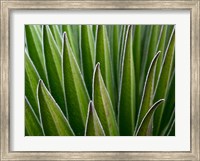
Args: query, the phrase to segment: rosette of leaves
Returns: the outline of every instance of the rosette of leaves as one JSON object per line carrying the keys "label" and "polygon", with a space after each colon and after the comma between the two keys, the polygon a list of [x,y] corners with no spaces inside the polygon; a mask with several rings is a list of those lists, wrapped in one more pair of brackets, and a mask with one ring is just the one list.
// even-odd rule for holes
{"label": "rosette of leaves", "polygon": [[161,136],[175,135],[175,29],[173,25],[25,25],[25,135],[28,136],[137,136]]}

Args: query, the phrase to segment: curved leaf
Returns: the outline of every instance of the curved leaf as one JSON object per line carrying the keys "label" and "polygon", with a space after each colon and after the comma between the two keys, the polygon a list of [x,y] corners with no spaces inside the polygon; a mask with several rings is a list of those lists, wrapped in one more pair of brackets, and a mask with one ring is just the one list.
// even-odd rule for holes
{"label": "curved leaf", "polygon": [[103,80],[100,70],[100,65],[98,62],[97,64],[94,71],[93,82],[93,100],[96,111],[104,130],[106,135],[109,136],[116,136],[119,134],[116,120],[114,111],[110,97]]}
{"label": "curved leaf", "polygon": [[161,25],[153,25],[152,31],[151,38],[149,46],[148,54],[147,58],[146,71],[145,73],[147,73],[148,69],[153,58],[157,52],[158,39],[159,37]]}
{"label": "curved leaf", "polygon": [[135,108],[136,110],[135,103],[135,87],[136,89],[135,82],[135,75],[134,64],[132,46],[132,27],[129,26],[127,30],[127,34],[126,38],[127,40],[125,46],[126,48],[125,53],[123,59],[122,70],[119,95],[119,105],[118,103],[119,111],[119,125],[120,135],[127,136],[133,135],[133,131],[135,126]]}
{"label": "curved leaf", "polygon": [[42,49],[42,39],[40,31],[39,33],[38,25],[25,25],[26,39],[27,46],[28,50],[28,53],[38,72],[41,78],[44,82],[47,87],[48,87],[48,81],[46,71],[44,55]]}
{"label": "curved leaf", "polygon": [[115,95],[114,89],[114,85],[113,74],[112,70],[111,57],[109,48],[109,44],[107,32],[106,27],[103,25],[99,25],[97,30],[97,34],[96,51],[96,62],[99,62],[101,65],[102,76],[109,94],[114,108],[115,106],[115,98],[114,93]]}
{"label": "curved leaf", "polygon": [[64,33],[63,55],[63,76],[65,91],[66,95],[68,112],[69,116],[69,121],[76,135],[84,135],[85,126],[87,111],[87,107],[90,99],[82,76],[80,69],[74,56],[71,49],[67,35]]}
{"label": "curved leaf", "polygon": [[147,75],[144,87],[143,95],[142,98],[139,111],[138,116],[137,122],[137,126],[136,127],[139,125],[149,109],[150,106],[151,108],[153,97],[154,86],[155,70],[157,65],[157,61],[159,57],[160,52],[158,52],[154,57],[150,65]]}
{"label": "curved leaf", "polygon": [[44,53],[46,61],[47,72],[50,86],[50,91],[52,95],[62,110],[66,117],[67,113],[66,108],[66,103],[64,94],[64,90],[62,82],[62,77],[61,58],[61,54],[59,51],[55,41],[51,32],[49,26],[45,25],[43,28],[43,35]]}
{"label": "curved leaf", "polygon": [[82,25],[81,28],[81,41],[82,59],[83,68],[84,78],[85,82],[90,95],[91,97],[92,93],[92,81],[93,71],[95,63],[95,55],[94,44],[94,40],[91,26],[87,25]]}
{"label": "curved leaf", "polygon": [[[167,91],[170,77],[171,73],[174,56],[175,50],[175,30],[173,30],[169,43],[168,49],[166,51],[165,55],[159,76],[158,82],[156,87],[154,97],[154,101],[156,101],[162,98],[165,98],[166,96]],[[160,110],[155,111],[154,120],[155,131],[154,132],[156,136],[158,134],[160,129],[160,125],[162,118],[164,108],[162,107],[158,109]]]}
{"label": "curved leaf", "polygon": [[159,73],[160,73],[162,61],[163,60],[163,56],[165,52],[165,45],[166,37],[167,29],[167,25],[163,25],[165,26],[162,26],[158,42],[157,52],[160,51],[161,51],[161,53],[159,57],[157,62],[157,66],[155,75],[155,79],[154,84],[156,85]]}
{"label": "curved leaf", "polygon": [[36,115],[26,97],[25,100],[25,130],[26,136],[43,136],[44,134],[40,123],[39,120],[38,120]]}
{"label": "curved leaf", "polygon": [[147,60],[148,56],[148,52],[151,38],[152,32],[152,27],[153,29],[152,25],[149,25],[145,27],[145,29],[143,37],[142,52],[142,56],[141,54],[142,59],[140,73],[139,91],[139,98],[143,97],[142,96],[142,94],[144,86],[146,75],[145,73]]}
{"label": "curved leaf", "polygon": [[39,81],[38,88],[38,97],[40,108],[41,117],[42,123],[44,130],[45,135],[48,136],[70,136],[74,135],[72,130],[66,118],[60,108],[51,95],[45,86],[42,81]]}
{"label": "curved leaf", "polygon": [[148,129],[150,121],[154,112],[158,107],[162,102],[163,104],[164,99],[161,99],[155,103],[152,106],[146,114],[143,119],[141,123],[138,128],[137,133],[136,131],[136,136],[146,136],[147,134]]}
{"label": "curved leaf", "polygon": [[34,66],[26,51],[25,52],[25,94],[31,105],[32,106],[35,113],[38,119],[40,119],[39,115],[39,111],[37,99],[37,88],[38,82],[40,78],[37,72],[37,71]]}
{"label": "curved leaf", "polygon": [[104,136],[105,134],[103,128],[97,115],[96,110],[95,111],[94,105],[92,101],[91,100],[88,106],[88,112],[85,131],[85,136]]}

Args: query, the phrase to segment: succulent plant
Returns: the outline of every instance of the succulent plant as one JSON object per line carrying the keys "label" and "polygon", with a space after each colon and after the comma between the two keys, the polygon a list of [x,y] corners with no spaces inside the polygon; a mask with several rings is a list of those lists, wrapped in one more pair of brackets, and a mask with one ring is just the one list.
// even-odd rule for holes
{"label": "succulent plant", "polygon": [[164,136],[175,135],[175,27],[172,25],[25,25],[25,135],[28,136],[148,136]]}

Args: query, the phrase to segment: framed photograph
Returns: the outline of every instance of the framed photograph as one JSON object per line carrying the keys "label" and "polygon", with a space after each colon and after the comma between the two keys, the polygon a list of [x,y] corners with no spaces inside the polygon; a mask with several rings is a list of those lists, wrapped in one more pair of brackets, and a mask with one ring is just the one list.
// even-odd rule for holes
{"label": "framed photograph", "polygon": [[1,76],[1,160],[147,160],[200,160],[199,122],[200,74],[199,24],[200,17],[199,13],[200,5],[199,0],[171,1],[70,1],[23,1],[19,0],[13,1],[1,1]]}

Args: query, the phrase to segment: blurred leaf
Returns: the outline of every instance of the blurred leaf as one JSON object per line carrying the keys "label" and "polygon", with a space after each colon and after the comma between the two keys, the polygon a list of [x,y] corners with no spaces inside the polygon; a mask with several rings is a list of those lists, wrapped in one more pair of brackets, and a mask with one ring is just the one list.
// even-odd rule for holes
{"label": "blurred leaf", "polygon": [[164,113],[161,123],[161,127],[160,132],[164,130],[162,129],[165,128],[169,121],[175,107],[174,108],[175,104],[175,71],[173,71],[171,79],[169,83],[169,87],[167,92],[166,99],[164,106],[164,109],[163,113]]}
{"label": "blurred leaf", "polygon": [[167,50],[169,39],[170,41],[171,34],[173,30],[175,27],[175,25],[167,25],[167,30],[166,37],[165,46],[165,50]]}
{"label": "blurred leaf", "polygon": [[87,25],[82,25],[81,28],[81,41],[82,59],[83,68],[84,78],[85,82],[90,95],[91,97],[92,95],[92,81],[93,71],[95,63],[95,56],[94,43],[94,39],[92,34],[92,30],[91,26]]}
{"label": "blurred leaf", "polygon": [[50,87],[50,91],[55,100],[58,104],[62,110],[66,117],[67,113],[66,108],[66,103],[64,93],[64,91],[62,79],[61,58],[61,54],[59,51],[55,41],[51,32],[49,26],[45,25],[43,29],[43,35],[44,53],[46,61],[47,73],[49,81]]}
{"label": "blurred leaf", "polygon": [[25,126],[26,136],[43,136],[44,134],[41,126],[39,120],[38,120],[36,115],[28,101],[26,97],[25,100]]}
{"label": "blurred leaf", "polygon": [[[113,105],[113,107],[115,107],[114,86],[113,74],[111,61],[111,57],[109,47],[109,43],[106,28],[104,25],[99,25],[97,31],[97,36],[96,53],[96,62],[99,62],[101,65],[102,76],[109,94]],[[115,108],[114,110],[116,110]]]}
{"label": "blurred leaf", "polygon": [[[156,101],[162,98],[165,98],[166,96],[167,91],[170,77],[172,68],[173,60],[174,56],[175,44],[175,30],[173,30],[169,44],[164,57],[163,63],[161,68],[161,72],[160,72],[158,81],[157,85],[155,89],[154,101]],[[154,118],[154,131],[155,135],[158,135],[160,129],[161,119],[162,121],[163,109],[164,111],[163,105],[162,107],[158,109],[155,113]]]}
{"label": "blurred leaf", "polygon": [[125,52],[123,59],[122,70],[119,95],[119,105],[118,103],[119,109],[119,125],[120,135],[124,136],[128,136],[133,135],[133,131],[135,126],[135,88],[136,88],[135,83],[135,75],[134,64],[132,46],[132,27],[129,26],[127,30],[127,40],[125,46],[126,49]]}
{"label": "blurred leaf", "polygon": [[114,111],[110,97],[103,80],[100,69],[100,65],[98,62],[95,68],[93,80],[93,100],[96,111],[104,130],[106,135],[109,136],[116,136],[119,134],[116,120]]}
{"label": "blurred leaf", "polygon": [[42,124],[43,124],[44,132],[46,136],[70,136],[74,135],[72,130],[66,118],[60,108],[51,95],[44,85],[42,81],[40,81],[38,87],[38,97],[40,108]]}
{"label": "blurred leaf", "polygon": [[87,107],[90,99],[81,72],[77,62],[72,52],[67,35],[65,33],[64,36],[63,57],[63,74],[65,90],[66,95],[68,112],[69,116],[69,121],[76,135],[84,135],[85,126],[87,111]]}
{"label": "blurred leaf", "polygon": [[92,25],[93,36],[95,41],[96,41],[97,30],[97,26],[99,25]]}
{"label": "blurred leaf", "polygon": [[163,60],[163,56],[165,51],[165,44],[167,29],[167,25],[163,25],[161,29],[160,36],[159,35],[158,43],[157,52],[160,51],[161,51],[161,53],[159,57],[157,62],[157,66],[156,71],[154,84],[156,85],[157,83],[158,76],[160,72],[162,60]]}
{"label": "blurred leaf", "polygon": [[98,117],[92,101],[90,101],[88,109],[88,114],[86,123],[86,127],[85,136],[104,136],[105,134],[102,126]]}
{"label": "blurred leaf", "polygon": [[158,52],[154,57],[151,63],[147,74],[146,81],[145,80],[143,95],[141,101],[139,112],[138,114],[137,125],[136,127],[138,127],[138,124],[139,126],[141,122],[144,117],[148,111],[152,104],[153,97],[154,85],[155,71],[157,63],[157,61],[160,55],[160,52]]}
{"label": "blurred leaf", "polygon": [[62,37],[60,33],[58,25],[49,25],[49,27],[52,33],[56,43],[58,47],[60,54],[62,51]]}
{"label": "blurred leaf", "polygon": [[28,53],[38,72],[41,78],[44,82],[47,87],[48,87],[48,82],[46,72],[45,62],[44,55],[42,49],[42,40],[41,33],[39,31],[38,25],[25,25],[26,39],[27,46],[28,50]]}
{"label": "blurred leaf", "polygon": [[38,119],[40,119],[39,115],[39,111],[37,99],[36,95],[37,93],[37,87],[39,79],[40,78],[37,72],[37,71],[34,66],[26,51],[25,52],[25,94],[29,101]]}
{"label": "blurred leaf", "polygon": [[149,123],[154,112],[159,106],[162,102],[163,104],[164,99],[160,99],[160,100],[153,104],[151,108],[149,108],[148,112],[147,112],[138,128],[136,134],[134,135],[139,136],[146,136],[147,134],[148,129],[149,125]]}
{"label": "blurred leaf", "polygon": [[[167,121],[167,125],[166,123],[165,127],[159,135],[162,136],[168,136],[170,133],[172,129],[173,125],[175,121],[175,108],[174,108],[171,114],[169,119]],[[173,108],[175,105],[174,103],[174,105]]]}
{"label": "blurred leaf", "polygon": [[167,136],[175,136],[175,120],[174,120],[169,130],[169,134],[168,132]]}

